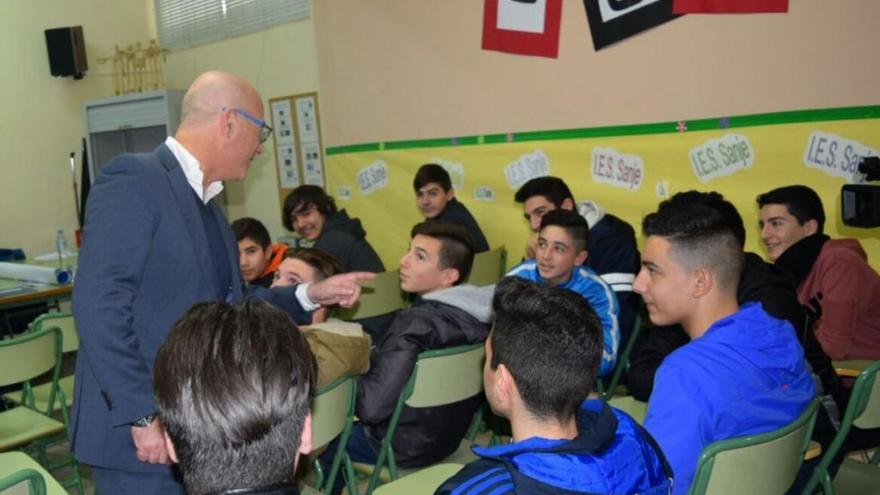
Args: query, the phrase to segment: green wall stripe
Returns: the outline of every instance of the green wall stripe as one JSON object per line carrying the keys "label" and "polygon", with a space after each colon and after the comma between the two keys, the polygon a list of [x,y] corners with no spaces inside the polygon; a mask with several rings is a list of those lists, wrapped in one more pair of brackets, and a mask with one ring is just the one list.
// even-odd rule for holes
{"label": "green wall stripe", "polygon": [[[657,134],[678,132],[678,122],[657,123],[542,131],[443,138],[368,143],[330,147],[326,149],[326,155],[333,155],[373,151],[472,145],[535,141]],[[880,106],[850,107],[791,111],[708,119],[698,119],[686,121],[687,131],[697,131],[822,121],[871,119],[880,118]]]}

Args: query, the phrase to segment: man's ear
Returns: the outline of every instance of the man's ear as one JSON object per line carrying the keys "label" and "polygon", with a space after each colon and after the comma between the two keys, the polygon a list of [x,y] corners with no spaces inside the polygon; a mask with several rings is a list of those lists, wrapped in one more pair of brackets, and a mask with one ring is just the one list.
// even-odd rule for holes
{"label": "man's ear", "polygon": [[310,412],[306,417],[304,421],[304,425],[300,440],[300,444],[298,452],[304,455],[309,454],[312,450],[312,418]]}
{"label": "man's ear", "polygon": [[166,447],[168,453],[171,460],[175,463],[179,462],[176,450],[170,437],[167,431],[163,431]]}
{"label": "man's ear", "polygon": [[588,257],[588,252],[587,250],[583,250],[578,253],[574,261],[575,261],[575,265],[578,266],[583,265],[586,261]]}

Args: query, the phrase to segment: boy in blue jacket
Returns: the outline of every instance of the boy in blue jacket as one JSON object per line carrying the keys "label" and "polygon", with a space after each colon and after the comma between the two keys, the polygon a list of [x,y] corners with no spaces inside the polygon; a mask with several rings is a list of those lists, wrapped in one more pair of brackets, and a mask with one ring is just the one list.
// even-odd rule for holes
{"label": "boy in blue jacket", "polygon": [[603,336],[603,350],[599,374],[604,377],[614,369],[620,340],[620,331],[618,323],[618,315],[619,309],[617,297],[611,287],[590,268],[583,266],[588,256],[586,247],[590,233],[586,220],[575,212],[563,209],[557,209],[547,213],[542,217],[535,251],[535,259],[527,260],[512,269],[507,275],[514,276],[553,287],[570,290],[579,294],[586,300],[598,315],[602,324]]}
{"label": "boy in blue jacket", "polygon": [[642,223],[646,244],[642,257],[642,268],[634,283],[634,290],[644,298],[651,321],[656,325],[681,324],[691,341],[665,358],[657,371],[644,426],[656,438],[672,467],[675,477],[673,494],[686,494],[692,483],[700,453],[710,443],[728,438],[768,432],[788,424],[799,416],[815,396],[814,384],[800,344],[790,323],[770,316],[759,303],[738,304],[736,292],[744,261],[742,245],[718,209],[678,197],[662,202],[656,212],[648,215]]}
{"label": "boy in blue jacket", "polygon": [[653,494],[668,493],[671,483],[671,471],[656,443],[631,417],[597,399],[585,400],[595,381],[601,350],[601,326],[596,314],[583,299],[569,291],[541,286],[512,277],[499,282],[494,298],[495,324],[486,345],[484,372],[485,393],[492,410],[511,421],[512,443],[473,449],[480,459],[469,464],[442,485],[435,493],[461,495],[526,493],[531,494],[612,494],[630,493]]}

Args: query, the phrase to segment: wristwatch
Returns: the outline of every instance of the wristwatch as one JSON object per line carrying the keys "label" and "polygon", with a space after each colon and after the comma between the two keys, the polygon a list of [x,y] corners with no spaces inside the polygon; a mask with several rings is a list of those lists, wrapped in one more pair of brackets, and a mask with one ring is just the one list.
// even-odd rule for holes
{"label": "wristwatch", "polygon": [[152,414],[143,417],[129,424],[132,426],[135,427],[146,427],[152,424],[156,418],[156,414]]}

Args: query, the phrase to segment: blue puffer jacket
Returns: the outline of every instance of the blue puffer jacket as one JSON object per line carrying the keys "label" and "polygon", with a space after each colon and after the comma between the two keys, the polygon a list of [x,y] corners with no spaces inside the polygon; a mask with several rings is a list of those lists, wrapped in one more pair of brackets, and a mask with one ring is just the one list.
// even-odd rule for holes
{"label": "blue puffer jacket", "polygon": [[[618,322],[619,307],[617,297],[615,293],[608,284],[591,269],[583,266],[574,268],[568,281],[556,287],[573,291],[585,298],[601,320],[603,328],[603,350],[599,373],[602,377],[613,371],[617,358],[617,354],[620,341],[620,332]],[[522,262],[508,272],[506,276],[514,276],[546,285],[546,281],[541,276],[538,270],[537,261],[533,259]]]}
{"label": "blue puffer jacket", "polygon": [[706,446],[713,442],[733,437],[769,432],[790,423],[802,413],[815,396],[815,386],[801,346],[790,323],[774,318],[765,312],[759,302],[742,305],[739,311],[714,323],[703,335],[678,349],[664,359],[657,372],[644,425],[661,446],[675,473],[675,494],[687,494],[694,477],[699,455]]}
{"label": "blue puffer jacket", "polygon": [[543,495],[548,494],[630,494],[635,493],[651,495],[668,494],[672,485],[671,470],[657,445],[647,432],[626,414],[598,400],[586,400],[578,412],[578,436],[572,440],[553,440],[535,437],[509,444],[492,447],[475,447],[474,452],[481,458],[469,464],[442,485],[435,493],[444,495],[527,494]]}

